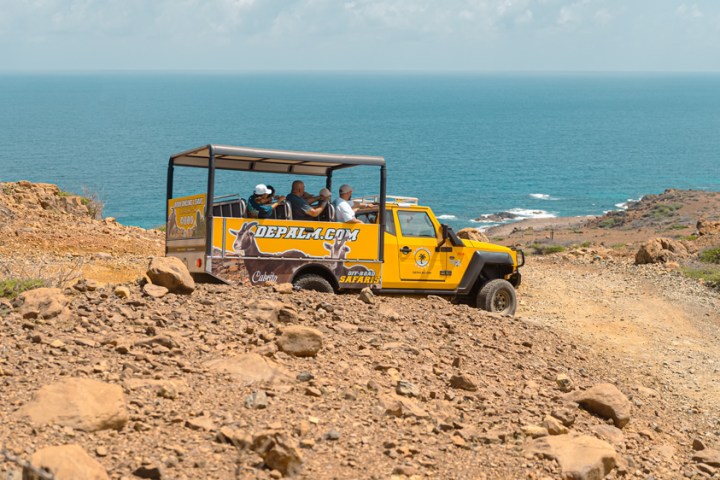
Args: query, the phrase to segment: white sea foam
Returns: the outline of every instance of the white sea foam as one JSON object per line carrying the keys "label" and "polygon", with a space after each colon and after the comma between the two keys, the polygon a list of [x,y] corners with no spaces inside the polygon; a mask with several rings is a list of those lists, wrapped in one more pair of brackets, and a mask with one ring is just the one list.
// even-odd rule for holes
{"label": "white sea foam", "polygon": [[553,201],[559,200],[559,199],[548,194],[538,193],[533,193],[528,195],[534,199]]}
{"label": "white sea foam", "polygon": [[535,210],[516,208],[514,209],[508,210],[508,213],[515,215],[521,219],[526,218],[555,218],[557,215],[544,210]]}
{"label": "white sea foam", "polygon": [[455,220],[458,218],[454,215],[450,214],[444,214],[437,216],[438,219],[443,220]]}
{"label": "white sea foam", "polygon": [[627,210],[627,209],[631,203],[636,203],[642,200],[643,197],[641,197],[637,199],[633,199],[631,198],[626,200],[626,202],[615,204],[616,207],[622,210]]}

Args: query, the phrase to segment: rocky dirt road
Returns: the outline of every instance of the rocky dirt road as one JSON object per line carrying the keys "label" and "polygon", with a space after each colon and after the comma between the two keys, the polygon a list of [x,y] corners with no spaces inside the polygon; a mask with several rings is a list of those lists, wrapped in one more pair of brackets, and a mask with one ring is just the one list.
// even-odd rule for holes
{"label": "rocky dirt road", "polygon": [[[353,295],[330,296],[313,292],[277,292],[271,287],[249,288],[200,284],[191,295],[152,295],[135,280],[144,275],[150,257],[162,254],[162,234],[70,213],[55,186],[4,184],[0,196],[0,259],[5,275],[39,271],[42,265],[63,269],[80,260],[85,283],[56,293],[55,313],[0,301],[0,441],[15,458],[28,460],[47,447],[76,443],[101,478],[318,478],[528,478],[547,480],[569,475],[569,457],[590,469],[574,478],[643,479],[720,478],[720,442],[720,298],[717,292],[662,266],[640,266],[609,248],[575,249],[559,254],[527,257],[517,318],[497,316],[438,298],[378,297],[370,304]],[[568,402],[567,392],[582,393],[602,383],[616,386],[630,410],[628,424]],[[76,410],[47,421],[58,402],[43,400],[45,389],[63,393]],[[314,348],[300,353],[288,344],[291,328],[301,327]],[[83,399],[71,398],[80,390],[91,398],[98,389],[107,400],[87,411]],[[15,462],[0,462],[0,479],[20,472]],[[593,230],[566,232],[573,242],[592,240]]]}
{"label": "rocky dirt road", "polygon": [[656,265],[634,265],[626,258],[600,257],[591,253],[581,255],[565,254],[531,258],[525,269],[525,282],[521,291],[520,314],[572,337],[602,353],[614,362],[618,371],[632,370],[645,376],[657,390],[676,398],[676,410],[694,411],[710,418],[720,417],[720,296],[717,292],[683,276],[679,272]]}

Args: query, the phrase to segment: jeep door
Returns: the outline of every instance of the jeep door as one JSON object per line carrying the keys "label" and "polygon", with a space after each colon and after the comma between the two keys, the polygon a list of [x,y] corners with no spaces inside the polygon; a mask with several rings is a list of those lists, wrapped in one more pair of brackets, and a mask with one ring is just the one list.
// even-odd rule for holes
{"label": "jeep door", "polygon": [[435,251],[439,243],[439,228],[426,210],[408,209],[397,209],[397,216],[399,229],[397,233],[398,249],[398,262],[399,276],[402,281],[423,282],[422,288],[432,289],[437,288],[443,288],[446,276],[447,253]]}

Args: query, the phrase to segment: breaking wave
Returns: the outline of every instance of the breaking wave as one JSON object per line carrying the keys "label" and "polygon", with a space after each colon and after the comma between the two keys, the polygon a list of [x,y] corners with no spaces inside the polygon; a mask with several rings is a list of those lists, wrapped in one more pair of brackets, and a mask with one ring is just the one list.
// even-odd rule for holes
{"label": "breaking wave", "polygon": [[455,220],[458,218],[454,215],[450,214],[444,214],[437,216],[438,219],[443,220]]}
{"label": "breaking wave", "polygon": [[627,199],[626,202],[615,204],[616,207],[622,210],[627,210],[630,205],[630,204],[639,202],[641,201],[643,197],[641,197],[637,199]]}
{"label": "breaking wave", "polygon": [[548,194],[538,193],[532,193],[528,195],[530,196],[528,197],[534,198],[540,200],[542,200],[555,201],[560,199],[556,197],[554,197]]}

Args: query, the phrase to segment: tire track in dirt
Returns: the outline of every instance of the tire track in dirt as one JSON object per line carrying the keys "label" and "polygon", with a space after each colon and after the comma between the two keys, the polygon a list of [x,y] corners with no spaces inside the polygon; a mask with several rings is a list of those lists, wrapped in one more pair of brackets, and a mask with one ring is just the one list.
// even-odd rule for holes
{"label": "tire track in dirt", "polygon": [[572,260],[566,256],[530,258],[524,272],[524,283],[521,287],[519,315],[526,316],[576,338],[600,352],[604,352],[624,363],[635,366],[634,370],[648,381],[654,378],[657,389],[673,394],[680,409],[701,407],[707,413],[720,413],[720,333],[720,297],[718,293],[680,275],[657,266],[637,266],[621,261],[596,261]]}

